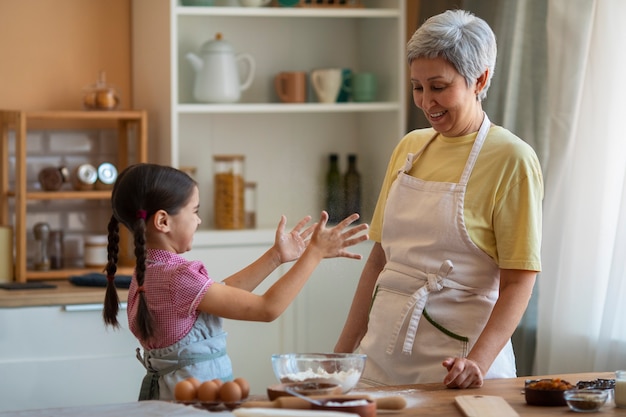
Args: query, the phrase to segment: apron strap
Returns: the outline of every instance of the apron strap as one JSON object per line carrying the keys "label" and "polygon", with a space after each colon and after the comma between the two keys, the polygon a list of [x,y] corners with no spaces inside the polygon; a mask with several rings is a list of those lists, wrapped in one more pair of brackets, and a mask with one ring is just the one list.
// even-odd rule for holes
{"label": "apron strap", "polygon": [[472,171],[478,156],[491,126],[491,123],[486,113],[483,113],[484,117],[471,150],[465,167],[460,179],[459,184],[463,185],[467,185]]}
{"label": "apron strap", "polygon": [[396,345],[402,328],[406,320],[410,315],[410,318],[403,346],[402,353],[410,356],[411,353],[418,325],[427,300],[430,292],[435,291],[439,291],[444,288],[443,281],[453,269],[453,265],[450,260],[446,260],[442,264],[436,274],[430,273],[427,276],[427,282],[412,294],[402,310],[401,315],[395,326],[390,342],[386,350],[387,355],[392,355]]}
{"label": "apron strap", "polygon": [[226,355],[226,349],[209,354],[193,354],[177,360],[177,363],[159,370],[152,369],[147,363],[147,358],[141,355],[140,348],[136,348],[136,357],[143,365],[147,372],[142,381],[139,397],[138,401],[147,400],[159,400],[159,378],[162,376],[176,371],[187,366],[218,358]]}

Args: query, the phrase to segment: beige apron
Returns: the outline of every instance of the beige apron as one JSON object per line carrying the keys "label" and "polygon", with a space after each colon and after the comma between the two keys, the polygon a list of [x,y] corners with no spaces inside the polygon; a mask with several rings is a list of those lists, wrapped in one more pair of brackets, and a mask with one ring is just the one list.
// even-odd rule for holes
{"label": "beige apron", "polygon": [[[490,126],[489,120],[485,114],[459,183],[424,181],[407,174],[427,146],[435,139],[436,134],[415,155],[409,154],[406,162],[390,189],[384,216],[381,244],[385,252],[387,263],[378,278],[373,296],[367,332],[360,344],[358,351],[369,355],[360,385],[379,385],[441,382],[447,373],[441,362],[448,357],[465,357],[475,343],[486,323],[498,296],[499,282],[499,269],[494,260],[472,242],[464,223],[464,199],[467,183]],[[516,377],[513,349],[509,340],[487,373],[486,378]]]}

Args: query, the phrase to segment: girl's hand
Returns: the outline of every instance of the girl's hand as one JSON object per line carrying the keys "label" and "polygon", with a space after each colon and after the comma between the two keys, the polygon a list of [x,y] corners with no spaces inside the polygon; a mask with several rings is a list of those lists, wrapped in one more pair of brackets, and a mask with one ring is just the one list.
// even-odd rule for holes
{"label": "girl's hand", "polygon": [[301,231],[307,223],[311,220],[311,216],[306,216],[297,223],[290,233],[285,233],[286,216],[282,215],[275,235],[275,242],[274,246],[277,251],[280,263],[283,263],[295,260],[301,256],[309,242],[307,239],[311,236],[316,225],[314,224],[310,226],[303,231]]}
{"label": "girl's hand", "polygon": [[324,258],[343,257],[354,259],[362,259],[362,255],[349,252],[344,249],[368,239],[368,234],[355,235],[369,228],[367,224],[360,224],[349,229],[345,230],[352,223],[359,219],[359,215],[355,213],[347,217],[332,228],[326,228],[328,217],[328,213],[323,211],[319,222],[316,226],[315,230],[311,239],[310,245],[314,245],[323,252]]}

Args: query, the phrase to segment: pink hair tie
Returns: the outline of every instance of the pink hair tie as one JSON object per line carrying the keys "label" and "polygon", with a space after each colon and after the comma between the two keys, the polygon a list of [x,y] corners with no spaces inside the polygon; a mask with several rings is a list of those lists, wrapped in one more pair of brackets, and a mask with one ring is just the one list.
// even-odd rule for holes
{"label": "pink hair tie", "polygon": [[145,291],[144,292],[144,288],[143,286],[139,286],[137,289],[137,293],[144,293]]}
{"label": "pink hair tie", "polygon": [[113,283],[114,283],[114,279],[115,279],[114,275],[107,275],[107,278],[108,282]]}
{"label": "pink hair tie", "polygon": [[142,209],[138,210],[137,209],[136,218],[139,219],[144,219],[144,221],[147,217],[147,212],[144,210],[140,210]]}

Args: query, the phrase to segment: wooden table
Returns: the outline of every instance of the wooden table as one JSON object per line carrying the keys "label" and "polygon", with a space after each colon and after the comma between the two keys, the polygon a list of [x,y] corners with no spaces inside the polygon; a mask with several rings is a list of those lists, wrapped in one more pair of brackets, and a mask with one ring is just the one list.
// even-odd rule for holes
{"label": "wooden table", "polygon": [[[379,413],[379,415],[391,415],[399,417],[420,416],[464,416],[455,404],[455,396],[460,395],[490,395],[503,397],[520,416],[554,416],[565,415],[570,417],[580,414],[572,412],[567,406],[559,407],[543,407],[527,405],[522,391],[526,379],[534,379],[559,377],[574,384],[580,380],[611,379],[615,378],[614,372],[597,372],[593,373],[566,374],[543,376],[523,377],[511,379],[504,379],[486,380],[482,388],[461,390],[447,388],[442,383],[395,386],[373,389],[358,390],[357,393],[368,393],[374,397],[384,395],[401,395],[407,399],[407,407],[403,412],[385,413]],[[600,411],[600,415],[621,415],[626,416],[626,409],[616,408],[611,400]]]}
{"label": "wooden table", "polygon": [[[434,417],[463,417],[462,413],[454,403],[456,395],[491,395],[503,397],[520,416],[541,416],[545,417],[560,416],[578,416],[566,406],[554,407],[527,406],[522,391],[526,377],[512,379],[487,380],[482,388],[464,390],[448,389],[442,384],[426,384],[394,386],[375,389],[355,390],[354,394],[368,393],[372,397],[400,395],[407,399],[407,408],[401,411],[379,411],[378,416],[403,417],[423,416]],[[148,415],[159,417],[190,417],[194,416],[219,417],[234,417],[230,411],[210,412],[164,401],[144,401],[125,404],[116,404],[97,406],[34,410],[0,413],[0,417],[47,417],[61,415],[67,417],[106,417],[115,416],[138,417]],[[559,377],[573,383],[582,380],[609,379],[614,378],[614,374],[610,372],[602,373],[582,373],[532,377],[532,379]],[[606,404],[598,413],[603,416],[611,416],[615,415],[626,416],[626,409],[615,408],[613,402]],[[299,416],[297,410],[291,410],[290,416]],[[267,398],[254,398],[260,400]]]}

